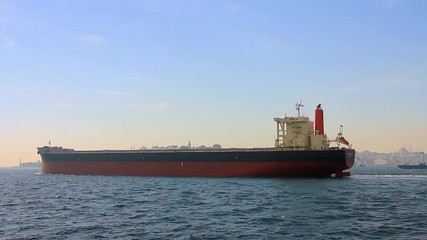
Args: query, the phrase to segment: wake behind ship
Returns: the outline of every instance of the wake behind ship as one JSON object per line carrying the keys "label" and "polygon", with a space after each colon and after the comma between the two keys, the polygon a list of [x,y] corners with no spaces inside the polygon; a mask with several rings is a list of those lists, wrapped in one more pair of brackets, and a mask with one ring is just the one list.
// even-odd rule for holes
{"label": "wake behind ship", "polygon": [[[298,117],[273,118],[277,125],[277,134],[274,147],[268,148],[239,148],[217,149],[182,149],[116,150],[80,151],[58,147],[44,146],[37,149],[42,158],[42,173],[51,174],[100,175],[164,176],[179,177],[314,177],[347,176],[351,173],[343,171],[352,167],[354,163],[355,153],[348,142],[342,135],[342,125],[337,136],[334,140],[329,140],[324,132],[323,111],[319,103],[315,111],[315,123],[311,122],[308,117],[300,116],[300,109],[304,105],[297,103]],[[330,147],[331,143],[336,143],[337,147]]]}

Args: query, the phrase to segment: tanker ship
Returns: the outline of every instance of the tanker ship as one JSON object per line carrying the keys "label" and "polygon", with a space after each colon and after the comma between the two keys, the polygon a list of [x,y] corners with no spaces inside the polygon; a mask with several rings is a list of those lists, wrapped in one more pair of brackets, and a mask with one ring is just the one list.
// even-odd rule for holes
{"label": "tanker ship", "polygon": [[324,125],[323,110],[320,103],[315,110],[315,122],[310,121],[308,117],[300,115],[300,110],[303,105],[301,101],[295,105],[299,115],[295,117],[273,118],[277,125],[277,133],[274,147],[264,148],[233,148],[211,149],[175,149],[113,150],[80,151],[59,147],[46,146],[37,148],[42,160],[42,167],[41,172],[45,174],[101,175],[155,176],[180,177],[341,177],[350,176],[349,172],[343,171],[352,167],[354,163],[355,153],[348,141],[343,137],[341,124],[339,133],[335,139],[330,140],[324,132]]}

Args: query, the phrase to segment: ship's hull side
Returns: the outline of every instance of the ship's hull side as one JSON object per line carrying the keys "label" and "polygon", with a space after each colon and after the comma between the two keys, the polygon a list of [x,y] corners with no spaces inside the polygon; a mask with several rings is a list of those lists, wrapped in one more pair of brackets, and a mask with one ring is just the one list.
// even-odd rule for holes
{"label": "ship's hull side", "polygon": [[257,151],[157,151],[113,151],[109,152],[99,151],[74,151],[65,153],[44,151],[40,152],[43,161],[42,173],[53,174],[98,175],[119,175],[152,176],[195,177],[327,177],[333,174],[339,174],[344,170],[352,167],[354,163],[354,150],[331,150],[309,151]]}

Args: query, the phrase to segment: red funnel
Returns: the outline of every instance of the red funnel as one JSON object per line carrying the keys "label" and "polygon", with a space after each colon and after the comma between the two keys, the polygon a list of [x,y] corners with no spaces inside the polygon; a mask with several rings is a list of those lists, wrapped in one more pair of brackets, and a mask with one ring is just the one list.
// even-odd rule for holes
{"label": "red funnel", "polygon": [[315,112],[315,130],[316,134],[323,135],[324,135],[324,126],[323,111],[320,104],[319,104],[316,109]]}

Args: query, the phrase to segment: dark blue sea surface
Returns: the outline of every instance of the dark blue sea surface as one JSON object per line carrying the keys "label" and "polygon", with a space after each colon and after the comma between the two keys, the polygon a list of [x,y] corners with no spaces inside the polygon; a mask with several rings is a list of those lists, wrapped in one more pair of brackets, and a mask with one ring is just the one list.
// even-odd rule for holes
{"label": "dark blue sea surface", "polygon": [[0,168],[0,239],[427,239],[427,170],[403,170],[393,167],[368,167],[352,168],[352,177],[341,179],[272,179],[129,177],[46,175],[38,174],[39,169]]}

